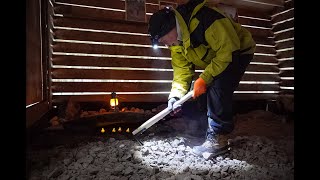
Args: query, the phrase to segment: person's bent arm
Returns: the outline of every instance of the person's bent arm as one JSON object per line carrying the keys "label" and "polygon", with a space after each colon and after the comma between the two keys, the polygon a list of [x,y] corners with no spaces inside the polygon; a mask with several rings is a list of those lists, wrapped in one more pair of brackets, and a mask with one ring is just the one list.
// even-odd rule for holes
{"label": "person's bent arm", "polygon": [[182,54],[182,47],[180,46],[170,46],[172,62],[171,60],[171,62],[173,70],[173,80],[172,85],[171,92],[168,98],[169,99],[173,97],[181,98],[186,94],[188,90],[194,74],[194,69],[195,69],[194,65],[190,62],[186,60],[186,59]]}
{"label": "person's bent arm", "polygon": [[216,21],[209,26],[205,33],[206,40],[210,46],[216,53],[216,57],[212,59],[211,63],[205,68],[204,72],[199,75],[206,83],[206,84],[210,84],[213,80],[213,78],[223,72],[232,60],[232,53],[240,49],[240,41],[237,34],[228,18],[223,18]]}

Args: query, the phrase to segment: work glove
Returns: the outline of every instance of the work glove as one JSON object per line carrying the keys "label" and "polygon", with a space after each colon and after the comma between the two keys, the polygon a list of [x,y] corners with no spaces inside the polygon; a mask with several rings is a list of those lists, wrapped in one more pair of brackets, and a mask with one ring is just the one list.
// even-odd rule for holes
{"label": "work glove", "polygon": [[172,110],[173,111],[169,114],[172,116],[178,116],[180,114],[181,110],[181,104],[177,105],[174,105],[175,102],[179,100],[179,98],[175,97],[173,97],[169,99],[168,102],[168,108]]}
{"label": "work glove", "polygon": [[200,77],[195,81],[193,90],[194,92],[192,97],[194,98],[192,99],[195,99],[206,92],[207,87],[206,86],[206,82]]}

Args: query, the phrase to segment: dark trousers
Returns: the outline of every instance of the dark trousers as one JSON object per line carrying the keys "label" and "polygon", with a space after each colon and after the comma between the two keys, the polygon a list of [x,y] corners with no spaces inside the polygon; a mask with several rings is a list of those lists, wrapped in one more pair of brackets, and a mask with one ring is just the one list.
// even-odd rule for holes
{"label": "dark trousers", "polygon": [[250,62],[253,58],[253,54],[247,55],[239,55],[238,56],[236,52],[233,56],[233,60],[223,72],[214,78],[213,82],[208,86],[207,91],[207,113],[208,119],[207,138],[215,134],[224,134],[232,132],[234,128],[233,115],[232,109],[233,99],[233,94],[235,90],[238,86],[241,79],[246,69]]}

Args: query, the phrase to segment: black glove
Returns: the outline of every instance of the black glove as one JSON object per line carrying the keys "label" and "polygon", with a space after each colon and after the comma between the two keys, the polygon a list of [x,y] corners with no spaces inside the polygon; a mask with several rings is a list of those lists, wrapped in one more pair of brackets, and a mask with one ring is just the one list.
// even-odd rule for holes
{"label": "black glove", "polygon": [[175,97],[173,97],[169,99],[168,102],[168,108],[171,109],[172,109],[172,113],[169,114],[172,116],[180,114],[178,113],[181,112],[181,106],[182,106],[181,104],[177,105],[174,105],[175,102],[179,100],[179,98]]}

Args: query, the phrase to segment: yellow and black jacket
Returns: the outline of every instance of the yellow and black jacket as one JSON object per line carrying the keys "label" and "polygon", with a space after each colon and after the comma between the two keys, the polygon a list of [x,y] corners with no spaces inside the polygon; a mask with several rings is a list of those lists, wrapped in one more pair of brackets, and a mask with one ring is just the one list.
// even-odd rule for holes
{"label": "yellow and black jacket", "polygon": [[229,63],[232,62],[233,52],[241,52],[241,54],[253,54],[255,50],[255,43],[249,31],[245,29],[238,23],[224,15],[222,11],[216,8],[210,8],[205,5],[206,0],[190,0],[187,4],[181,5],[174,9],[176,18],[178,22],[182,39],[182,43],[179,45],[169,47],[171,51],[172,65],[174,72],[171,92],[168,98],[175,97],[181,98],[187,93],[195,71],[195,65],[204,69],[204,70],[200,75],[208,85],[212,82],[214,77],[218,75],[225,70]]}

